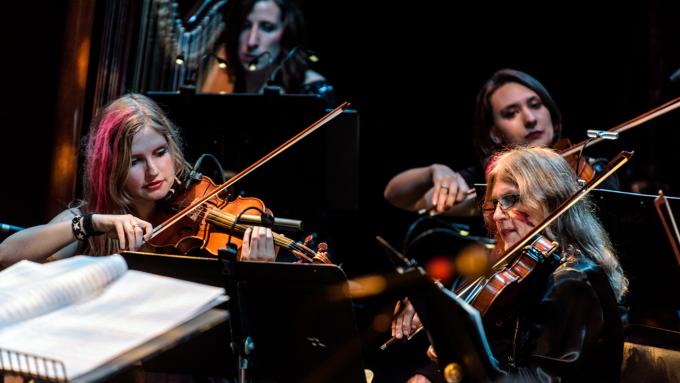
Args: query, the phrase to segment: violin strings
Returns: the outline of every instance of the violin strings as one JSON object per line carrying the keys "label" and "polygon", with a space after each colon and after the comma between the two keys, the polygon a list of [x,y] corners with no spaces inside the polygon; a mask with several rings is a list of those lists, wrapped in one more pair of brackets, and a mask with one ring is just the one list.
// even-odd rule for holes
{"label": "violin strings", "polygon": [[[207,211],[208,216],[207,219],[208,221],[226,229],[230,228],[233,224],[234,220],[235,219],[233,215],[214,208]],[[273,237],[275,244],[289,249],[293,247],[295,243],[294,241],[282,235],[277,233],[273,233]],[[247,226],[240,224],[236,224],[235,228],[237,232],[241,233],[245,232]]]}

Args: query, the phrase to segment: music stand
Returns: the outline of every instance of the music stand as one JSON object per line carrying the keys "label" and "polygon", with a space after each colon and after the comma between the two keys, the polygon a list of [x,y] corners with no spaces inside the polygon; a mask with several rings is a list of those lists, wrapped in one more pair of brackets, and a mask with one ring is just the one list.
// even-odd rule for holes
{"label": "music stand", "polygon": [[240,262],[225,260],[227,290],[231,297],[230,308],[232,314],[233,336],[241,351],[241,381],[248,379],[283,382],[354,382],[365,381],[360,342],[356,326],[345,274],[335,265]]}
{"label": "music stand", "polygon": [[[196,338],[162,354],[144,363],[145,370],[154,372],[187,374],[197,376],[235,376],[238,370],[236,353],[229,347],[230,336],[229,331],[231,318],[228,322],[216,327]],[[217,257],[199,257],[131,251],[125,251],[120,253],[125,259],[129,269],[143,271],[169,277],[220,287],[224,287],[224,277],[222,273],[222,267]],[[226,310],[229,304],[225,303],[218,307]]]}
{"label": "music stand", "polygon": [[[622,267],[630,283],[626,302],[630,308],[628,321],[632,324],[648,324],[680,332],[680,321],[677,314],[680,309],[680,297],[676,294],[659,293],[677,291],[680,286],[680,267],[662,225],[654,204],[656,195],[650,195],[597,189],[591,192],[591,197],[598,208],[597,213],[610,237]],[[671,205],[680,208],[680,199],[673,197],[666,197]],[[677,208],[674,212],[677,220]]]}
{"label": "music stand", "polygon": [[413,305],[420,319],[437,354],[440,370],[444,374],[450,373],[459,374],[461,381],[470,382],[486,382],[493,381],[504,375],[503,371],[499,369],[488,344],[479,312],[463,301],[447,289],[431,280],[421,268],[412,268],[398,278],[410,281],[411,286],[407,287],[406,294]]}
{"label": "music stand", "polygon": [[[184,94],[165,92],[149,92],[148,96],[158,103],[168,115],[181,129],[186,146],[185,154],[187,159],[193,163],[202,153],[210,153],[220,161],[225,170],[239,172],[310,125],[326,113],[323,100],[318,95],[299,95],[289,94],[272,96],[255,94]],[[290,206],[313,206],[315,210],[358,210],[359,169],[359,123],[357,111],[347,110],[319,130],[315,132],[251,174],[238,183],[237,188],[250,196],[255,196],[266,202],[278,216],[303,218],[307,224],[310,219]],[[314,193],[300,193],[304,190],[314,190]]]}

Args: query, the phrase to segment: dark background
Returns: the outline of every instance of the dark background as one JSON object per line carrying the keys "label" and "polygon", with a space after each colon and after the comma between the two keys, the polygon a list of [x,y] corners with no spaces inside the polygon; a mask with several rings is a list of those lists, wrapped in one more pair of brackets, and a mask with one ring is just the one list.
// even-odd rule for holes
{"label": "dark background", "polygon": [[[335,87],[342,100],[350,101],[361,117],[359,211],[344,214],[340,227],[327,226],[338,257],[343,260],[349,276],[380,270],[387,264],[373,237],[380,234],[397,245],[414,216],[390,207],[382,198],[383,187],[392,176],[406,168],[440,162],[459,169],[476,162],[470,136],[476,92],[493,71],[507,67],[529,72],[546,86],[564,114],[564,133],[576,143],[584,139],[586,129],[606,130],[680,95],[680,83],[670,82],[669,77],[680,65],[680,4],[668,1],[620,2],[469,2],[463,7],[455,2],[328,1],[308,0],[302,2],[310,34],[310,47],[322,58],[316,67]],[[63,68],[59,67],[63,42],[65,0],[39,3],[14,2],[4,6],[7,13],[0,24],[2,89],[0,95],[2,186],[0,190],[0,221],[26,227],[48,221],[46,207],[56,100],[65,96],[57,94],[57,81]],[[625,187],[638,180],[647,181],[649,192],[661,187],[670,195],[680,195],[680,180],[675,169],[680,118],[677,111],[626,133],[616,143],[603,143],[592,149],[589,155],[610,157],[622,150],[635,150],[633,161],[621,175]],[[358,304],[360,317],[362,304],[370,312],[371,302]]]}
{"label": "dark background", "polygon": [[[334,84],[341,100],[349,100],[358,111],[361,119],[361,207],[374,213],[393,213],[382,200],[382,188],[393,175],[406,168],[440,161],[458,169],[476,162],[470,141],[474,101],[480,85],[497,69],[508,67],[530,72],[549,89],[564,114],[565,135],[575,142],[583,140],[585,129],[609,129],[680,94],[680,85],[667,79],[680,65],[680,28],[674,17],[680,6],[670,2],[635,2],[624,7],[612,2],[594,4],[558,2],[547,7],[538,3],[517,4],[486,2],[465,5],[470,10],[448,9],[437,3],[404,3],[347,1],[330,5],[324,1],[301,1],[309,26],[310,47],[322,58],[316,68]],[[3,188],[0,221],[29,226],[44,221],[45,184],[52,152],[51,140],[57,96],[56,85],[60,71],[59,64],[66,1],[56,1],[34,6],[18,2],[9,5],[9,15],[0,26],[5,55],[0,68],[4,76],[0,116],[4,124],[0,150],[6,181],[13,180],[16,186]],[[672,195],[679,187],[674,171],[673,149],[679,134],[674,126],[676,112],[624,134],[617,144],[602,144],[592,149],[592,156],[610,156],[622,149],[637,151],[629,170],[633,179],[649,179],[661,184]],[[374,217],[372,224],[389,222]]]}

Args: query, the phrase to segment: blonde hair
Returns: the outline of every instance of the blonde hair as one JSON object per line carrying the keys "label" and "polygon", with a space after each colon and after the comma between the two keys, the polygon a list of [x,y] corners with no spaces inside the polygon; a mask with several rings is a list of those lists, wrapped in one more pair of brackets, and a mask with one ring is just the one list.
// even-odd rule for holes
{"label": "blonde hair", "polygon": [[[509,183],[517,188],[520,199],[528,214],[543,217],[547,216],[578,189],[577,177],[566,161],[551,149],[534,147],[535,148],[516,148],[501,153],[494,157],[487,175],[487,185],[485,201],[489,201],[494,184],[498,181]],[[590,199],[586,196],[557,219],[546,231],[547,235],[560,243],[563,249],[571,247],[597,263],[606,273],[619,302],[627,291],[628,282],[618,261],[608,235],[594,213],[594,207]],[[489,217],[485,217],[488,226],[493,227],[488,221]],[[501,241],[500,236],[496,235],[497,239]]]}
{"label": "blonde hair", "polygon": [[[80,208],[89,212],[105,214],[126,214],[131,212],[131,199],[124,188],[131,162],[131,147],[134,136],[145,127],[150,127],[160,134],[166,139],[175,168],[176,175],[181,178],[189,170],[181,148],[181,139],[178,131],[155,102],[147,97],[139,94],[126,94],[107,105],[94,120],[90,128],[85,151],[84,188],[84,202]],[[118,252],[117,242],[102,236],[90,238],[90,251],[96,256]]]}

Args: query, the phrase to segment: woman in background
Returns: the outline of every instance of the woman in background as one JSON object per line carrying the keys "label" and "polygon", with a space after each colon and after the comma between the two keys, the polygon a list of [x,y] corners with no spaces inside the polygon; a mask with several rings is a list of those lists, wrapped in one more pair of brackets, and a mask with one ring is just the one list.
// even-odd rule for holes
{"label": "woman in background", "polygon": [[226,58],[230,64],[227,73],[215,66],[209,72],[202,88],[203,92],[261,93],[267,85],[281,86],[284,93],[293,94],[316,94],[323,98],[328,106],[335,106],[335,93],[333,88],[322,75],[310,68],[311,55],[305,49],[305,26],[302,13],[293,0],[244,0],[231,2],[227,6],[225,19],[226,27],[221,43],[216,50],[216,56]]}

